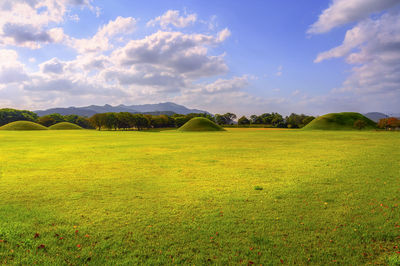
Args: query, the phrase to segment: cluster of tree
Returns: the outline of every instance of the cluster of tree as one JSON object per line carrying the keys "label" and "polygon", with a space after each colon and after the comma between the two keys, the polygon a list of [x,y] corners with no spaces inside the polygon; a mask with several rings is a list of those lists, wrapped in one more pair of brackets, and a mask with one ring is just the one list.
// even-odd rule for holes
{"label": "cluster of tree", "polygon": [[[76,124],[84,128],[91,129],[95,128],[100,129],[130,129],[135,128],[139,130],[146,128],[157,128],[180,127],[192,118],[197,117],[204,117],[222,126],[236,124],[235,119],[238,117],[233,113],[217,114],[213,115],[206,113],[193,113],[185,115],[177,114],[165,115],[167,114],[133,114],[128,112],[114,113],[102,113],[96,114],[89,118],[76,115],[61,115],[56,113],[39,117],[33,112],[23,110],[7,109],[0,109],[0,126],[15,121],[24,120],[36,122],[48,127],[57,123],[64,122],[68,122]],[[261,115],[251,115],[250,118],[243,116],[239,118],[237,123],[239,126],[262,125],[273,127],[287,128],[300,128],[306,125],[314,119],[312,116],[300,115],[292,113],[290,116],[284,117],[278,113],[265,113]]]}
{"label": "cluster of tree", "polygon": [[48,127],[61,122],[68,122],[79,125],[83,128],[89,129],[93,129],[94,128],[90,122],[88,118],[82,116],[74,115],[66,115],[64,116],[57,113],[56,113],[54,114],[53,114],[42,116],[37,119],[37,122],[42,125]]}
{"label": "cluster of tree", "polygon": [[298,115],[298,114],[293,113],[289,116],[283,117],[281,114],[272,112],[273,113],[265,113],[259,116],[255,115],[251,115],[249,120],[247,117],[243,116],[238,119],[238,125],[262,125],[262,124],[278,128],[301,128],[311,122],[315,117],[302,114]]}
{"label": "cluster of tree", "polygon": [[392,130],[400,128],[400,119],[394,117],[390,117],[388,118],[384,118],[379,120],[378,125],[378,127],[384,129],[388,130]]}
{"label": "cluster of tree", "polygon": [[13,122],[18,121],[29,121],[36,122],[38,118],[37,114],[34,113],[30,111],[24,110],[15,110],[17,109],[3,108],[5,109],[0,109],[0,126]]}
{"label": "cluster of tree", "polygon": [[222,115],[218,114],[215,114],[214,119],[213,121],[220,125],[233,125],[234,123],[234,119],[238,118],[237,117],[235,114],[231,113],[228,112],[228,113]]}
{"label": "cluster of tree", "polygon": [[126,130],[136,128],[134,129],[141,130],[147,128],[158,128],[179,127],[181,126],[194,117],[205,117],[213,121],[213,118],[210,114],[196,113],[185,115],[175,114],[170,116],[163,114],[159,115],[141,114],[134,114],[127,112],[121,112],[119,113],[100,113],[96,114],[89,118],[90,123],[98,130],[104,129],[119,130]]}

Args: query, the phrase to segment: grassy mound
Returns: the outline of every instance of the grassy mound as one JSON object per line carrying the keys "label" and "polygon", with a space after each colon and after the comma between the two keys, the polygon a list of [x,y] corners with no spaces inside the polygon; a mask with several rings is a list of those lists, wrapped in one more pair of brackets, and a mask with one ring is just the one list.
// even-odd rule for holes
{"label": "grassy mound", "polygon": [[307,130],[358,130],[355,126],[355,122],[359,120],[363,122],[365,126],[362,129],[367,130],[376,129],[376,123],[359,113],[351,112],[344,112],[342,113],[332,113],[328,114],[318,117],[311,122],[302,129]]}
{"label": "grassy mound", "polygon": [[67,122],[61,122],[59,123],[58,123],[49,127],[50,130],[78,130],[83,128],[75,124]]}
{"label": "grassy mound", "polygon": [[197,118],[193,118],[186,123],[177,130],[182,131],[225,131],[225,129],[224,129],[218,125],[206,118],[200,117],[195,117]]}
{"label": "grassy mound", "polygon": [[0,130],[47,130],[47,128],[39,124],[33,122],[27,121],[16,121],[7,124],[1,127],[0,126]]}

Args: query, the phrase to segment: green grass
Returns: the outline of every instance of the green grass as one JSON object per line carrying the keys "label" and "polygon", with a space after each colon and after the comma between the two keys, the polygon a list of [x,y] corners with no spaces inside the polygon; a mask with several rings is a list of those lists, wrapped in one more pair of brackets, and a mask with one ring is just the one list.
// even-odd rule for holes
{"label": "green grass", "polygon": [[178,129],[180,131],[225,131],[223,128],[206,118],[200,117],[195,117],[190,120]]}
{"label": "green grass", "polygon": [[78,130],[83,128],[75,124],[67,122],[61,122],[59,123],[58,123],[49,127],[50,130]]}
{"label": "green grass", "polygon": [[[399,261],[400,223],[400,149],[400,136],[398,132],[352,131],[326,131],[231,129],[225,132],[183,134],[176,131],[148,132],[100,131],[88,130],[72,131],[0,132],[0,263],[31,265],[36,264],[106,265],[159,264],[253,264],[274,265],[278,264],[321,265],[334,264],[357,265],[371,263],[396,265]],[[264,190],[255,190],[256,185]]]}
{"label": "green grass", "polygon": [[341,113],[332,113],[328,114],[318,117],[312,121],[306,126],[302,129],[307,130],[358,130],[354,126],[355,121],[360,120],[365,122],[365,126],[364,130],[370,130],[376,128],[376,123],[361,114],[352,112],[345,112]]}
{"label": "green grass", "polygon": [[15,121],[2,126],[1,128],[0,126],[0,130],[8,130],[15,131],[20,130],[24,131],[29,130],[47,130],[47,128],[39,124],[33,122],[27,121]]}

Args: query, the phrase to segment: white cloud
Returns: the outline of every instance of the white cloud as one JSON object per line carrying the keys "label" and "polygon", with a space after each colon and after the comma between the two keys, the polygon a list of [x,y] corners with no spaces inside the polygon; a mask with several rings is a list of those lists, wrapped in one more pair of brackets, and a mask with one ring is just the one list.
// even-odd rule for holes
{"label": "white cloud", "polygon": [[[344,58],[348,64],[354,65],[349,75],[343,83],[341,87],[333,89],[331,94],[326,95],[325,99],[313,97],[323,105],[340,107],[355,111],[365,111],[376,110],[385,111],[398,109],[400,96],[400,10],[396,7],[400,2],[389,0],[376,1],[366,0],[353,0],[349,1],[335,0],[330,7],[322,13],[318,21],[310,27],[309,33],[324,33],[335,27],[351,22],[357,22],[346,33],[342,44],[327,51],[319,53],[314,62],[319,63],[332,58]],[[309,98],[309,103],[316,105]]]}
{"label": "white cloud", "polygon": [[383,10],[387,9],[399,4],[399,0],[333,0],[329,8],[325,9],[319,17],[318,21],[309,27],[308,33],[313,34],[325,33],[336,27],[344,25],[353,22],[368,18],[370,14],[379,12]]}
{"label": "white cloud", "polygon": [[229,36],[230,38],[231,32],[229,31],[230,30],[226,28],[222,30],[218,33],[216,40],[218,41],[216,42],[224,42]]}
{"label": "white cloud", "polygon": [[197,18],[197,14],[187,14],[186,18],[185,16],[180,16],[180,12],[177,10],[168,10],[168,11],[163,14],[163,15],[151,20],[147,23],[147,26],[156,26],[158,23],[161,27],[161,28],[165,29],[170,25],[172,25],[178,28],[183,28],[188,26],[196,22]]}
{"label": "white cloud", "polygon": [[52,59],[43,63],[39,65],[42,73],[59,74],[63,74],[64,72],[65,63],[60,61],[56,58],[52,58]]}
{"label": "white cloud", "polygon": [[0,84],[18,83],[23,81],[28,80],[28,76],[25,70],[25,66],[20,62],[18,60],[18,55],[16,51],[7,49],[2,49],[0,52]]}
{"label": "white cloud", "polygon": [[248,77],[247,76],[243,76],[241,77],[234,77],[231,79],[225,80],[227,79],[218,79],[214,82],[206,85],[204,84],[200,85],[201,89],[200,90],[201,92],[209,94],[222,93],[230,92],[239,91],[245,88],[249,85]]}
{"label": "white cloud", "polygon": [[123,69],[116,67],[106,69],[102,71],[101,76],[108,82],[116,82],[122,86],[128,86],[132,85],[139,86],[151,86],[155,91],[162,92],[179,92],[183,88],[187,86],[186,82],[183,76],[172,73],[167,72],[163,72],[156,68],[149,66],[143,67],[132,67],[128,69]]}
{"label": "white cloud", "polygon": [[64,40],[64,34],[61,28],[52,28],[51,26],[59,24],[68,19],[77,19],[77,15],[69,15],[69,6],[76,6],[92,8],[91,1],[87,0],[48,0],[44,1],[32,0],[2,0],[0,3],[0,45],[9,45],[27,47],[33,49],[41,48],[41,44],[46,44],[56,42],[60,42]]}
{"label": "white cloud", "polygon": [[124,18],[119,16],[115,20],[111,21],[107,24],[99,28],[97,33],[93,37],[89,39],[71,39],[69,43],[73,47],[81,53],[100,52],[109,50],[113,48],[113,45],[111,44],[112,38],[121,35],[126,35],[132,33],[135,29],[137,20],[135,18],[129,17]]}
{"label": "white cloud", "polygon": [[335,91],[351,91],[359,93],[391,93],[396,92],[400,94],[400,13],[388,13],[383,15],[377,19],[370,19],[360,22],[352,29],[348,31],[342,45],[322,53],[317,57],[316,62],[320,62],[329,58],[344,57],[349,64],[355,64],[351,74],[344,83],[342,88]]}
{"label": "white cloud", "polygon": [[218,75],[226,72],[228,68],[223,60],[223,56],[209,56],[208,53],[207,45],[215,44],[219,42],[219,38],[210,35],[198,34],[186,34],[179,32],[167,32],[159,31],[140,40],[131,40],[125,47],[115,50],[112,55],[113,60],[123,66],[128,66],[142,64],[147,64],[163,68],[163,71],[172,72],[182,74],[189,78],[194,78]]}

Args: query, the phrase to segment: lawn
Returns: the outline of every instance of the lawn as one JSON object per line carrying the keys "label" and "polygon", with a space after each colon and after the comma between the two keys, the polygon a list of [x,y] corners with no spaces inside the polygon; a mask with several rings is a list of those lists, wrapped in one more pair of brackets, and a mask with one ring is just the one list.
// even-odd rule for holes
{"label": "lawn", "polygon": [[158,132],[66,131],[38,131],[32,132],[0,131],[0,263],[21,264],[159,264],[301,264],[331,264],[400,263],[400,134],[396,132],[318,131],[239,129],[228,129],[228,132],[189,132],[167,131]]}

